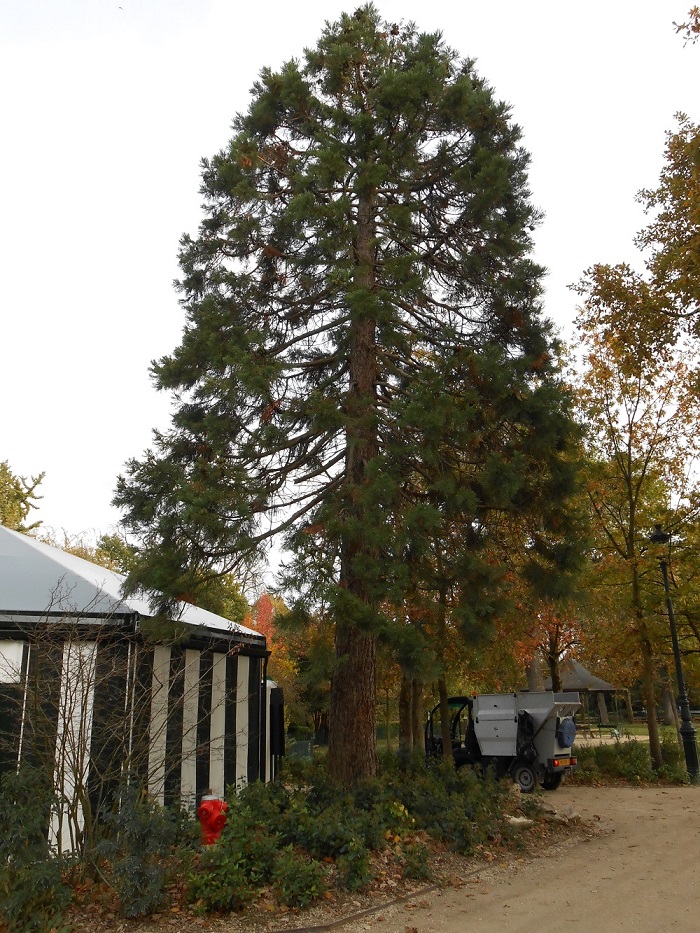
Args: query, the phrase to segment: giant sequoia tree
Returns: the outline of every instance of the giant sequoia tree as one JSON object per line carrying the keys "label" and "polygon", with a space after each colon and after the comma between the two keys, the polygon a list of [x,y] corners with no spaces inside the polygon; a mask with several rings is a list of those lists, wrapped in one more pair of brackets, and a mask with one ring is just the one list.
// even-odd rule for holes
{"label": "giant sequoia tree", "polygon": [[527,157],[505,105],[496,101],[486,83],[436,35],[419,34],[413,26],[384,24],[371,5],[326,26],[318,45],[276,72],[264,70],[228,147],[203,165],[204,218],[197,238],[182,239],[180,286],[188,321],[180,347],[153,367],[157,386],[176,395],[172,428],[120,478],[115,500],[144,545],[132,582],[175,594],[191,591],[197,582],[259,557],[274,536],[286,535],[300,590],[321,598],[335,617],[337,662],[332,685],[329,767],[346,784],[374,773],[375,639],[389,634],[412,582],[407,567],[428,574],[435,548],[449,541],[449,573],[456,611],[469,631],[486,619],[495,576],[483,553],[493,514],[523,522],[536,571],[566,563],[559,503],[571,486],[567,450],[571,428],[557,374],[549,328],[540,315],[540,269],[528,258],[536,216],[526,186]]}

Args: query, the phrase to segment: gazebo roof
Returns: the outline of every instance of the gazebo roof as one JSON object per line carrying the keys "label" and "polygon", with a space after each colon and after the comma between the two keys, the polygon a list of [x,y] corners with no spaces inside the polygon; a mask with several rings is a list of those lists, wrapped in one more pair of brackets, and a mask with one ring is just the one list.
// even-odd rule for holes
{"label": "gazebo roof", "polygon": [[[582,691],[597,692],[616,691],[616,687],[587,670],[580,662],[572,659],[566,659],[560,663],[560,673],[563,691]],[[545,682],[545,689],[552,690],[552,681],[550,677]]]}
{"label": "gazebo roof", "polygon": [[[55,616],[69,613],[93,618],[129,616],[152,617],[154,613],[146,596],[122,596],[125,576],[0,525],[0,616]],[[258,632],[232,622],[223,617],[188,603],[180,602],[174,617],[177,621],[241,637],[245,640],[265,643],[265,637]]]}

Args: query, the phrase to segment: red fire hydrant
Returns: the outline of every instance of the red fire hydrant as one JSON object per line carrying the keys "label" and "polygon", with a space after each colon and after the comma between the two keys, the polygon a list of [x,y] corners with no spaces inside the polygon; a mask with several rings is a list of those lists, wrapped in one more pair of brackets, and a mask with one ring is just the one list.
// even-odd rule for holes
{"label": "red fire hydrant", "polygon": [[228,807],[226,802],[215,796],[204,794],[201,799],[200,805],[197,811],[201,826],[203,845],[211,845],[218,840],[227,821],[226,812]]}

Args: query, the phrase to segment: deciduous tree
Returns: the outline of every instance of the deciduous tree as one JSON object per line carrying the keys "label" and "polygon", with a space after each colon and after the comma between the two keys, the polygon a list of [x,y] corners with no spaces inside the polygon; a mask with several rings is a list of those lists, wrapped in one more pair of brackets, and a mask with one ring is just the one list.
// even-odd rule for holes
{"label": "deciduous tree", "polygon": [[[650,357],[637,341],[639,320],[645,318],[644,291],[636,280],[626,285],[605,267],[595,267],[578,286],[584,301],[578,318],[583,364],[577,378],[581,417],[588,427],[587,442],[589,453],[587,489],[597,529],[597,577],[610,583],[612,574],[627,605],[627,627],[641,658],[652,758],[658,767],[662,762],[656,715],[656,681],[659,652],[655,612],[658,569],[650,554],[648,537],[655,523],[672,508],[678,521],[689,521],[695,514],[693,470],[700,448],[697,425],[700,414],[697,353],[661,347]],[[618,310],[615,326],[610,326],[612,293]]]}
{"label": "deciduous tree", "polygon": [[645,251],[651,286],[657,295],[657,305],[667,314],[669,326],[674,334],[682,336],[689,333],[697,340],[700,336],[700,127],[684,114],[677,114],[678,128],[666,134],[665,159],[657,187],[640,191],[638,196],[651,220],[637,237],[638,246]]}

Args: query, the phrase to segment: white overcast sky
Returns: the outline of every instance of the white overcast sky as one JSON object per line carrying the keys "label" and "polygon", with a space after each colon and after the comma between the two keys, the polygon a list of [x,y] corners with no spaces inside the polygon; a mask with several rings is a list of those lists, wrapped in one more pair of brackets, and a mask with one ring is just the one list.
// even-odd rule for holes
{"label": "white overcast sky", "polygon": [[[316,43],[324,22],[361,4],[352,0],[245,3],[234,0],[4,0],[0,5],[0,276],[0,458],[23,476],[46,471],[37,519],[72,536],[111,530],[120,516],[109,504],[123,462],[149,445],[151,428],[167,426],[168,400],[153,390],[148,373],[150,361],[174,349],[184,320],[173,287],[179,236],[196,230],[199,219],[199,158],[212,155],[227,143],[234,114],[247,108],[251,86],[262,66],[276,67]],[[439,30],[460,55],[477,59],[477,69],[510,106],[532,156],[531,190],[546,219],[536,235],[537,259],[548,268],[546,311],[565,334],[577,301],[567,288],[593,261],[636,261],[632,238],[645,221],[635,191],[655,184],[661,167],[664,137],[679,110],[700,121],[700,45],[684,47],[672,24],[683,20],[692,0],[431,0],[381,0],[377,5],[387,21],[412,20],[424,31]]]}

